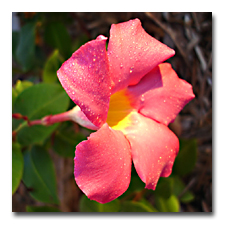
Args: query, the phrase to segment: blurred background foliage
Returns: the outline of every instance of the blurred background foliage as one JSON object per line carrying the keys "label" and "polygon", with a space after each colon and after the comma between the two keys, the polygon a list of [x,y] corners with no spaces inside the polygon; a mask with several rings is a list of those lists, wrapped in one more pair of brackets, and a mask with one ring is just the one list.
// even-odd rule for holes
{"label": "blurred background foliage", "polygon": [[169,60],[179,77],[192,84],[196,98],[186,106],[170,127],[180,140],[180,151],[175,161],[173,171],[169,178],[160,178],[155,191],[144,189],[144,184],[138,176],[133,166],[130,186],[126,192],[116,200],[106,204],[101,204],[90,200],[78,189],[73,176],[73,162],[75,146],[90,135],[91,131],[71,122],[58,123],[47,127],[39,125],[29,127],[24,119],[12,119],[13,140],[12,147],[12,211],[17,212],[145,212],[212,212],[212,13],[206,13],[106,13],[49,13],[21,12],[12,14],[13,19],[12,30],[12,112],[20,114],[27,117],[31,120],[40,119],[47,115],[60,113],[72,108],[74,104],[61,86],[56,76],[56,72],[64,61],[68,59],[81,45],[101,34],[109,37],[109,30],[112,23],[117,23],[136,18],[140,19],[145,30],[151,35],[176,50],[176,55]]}

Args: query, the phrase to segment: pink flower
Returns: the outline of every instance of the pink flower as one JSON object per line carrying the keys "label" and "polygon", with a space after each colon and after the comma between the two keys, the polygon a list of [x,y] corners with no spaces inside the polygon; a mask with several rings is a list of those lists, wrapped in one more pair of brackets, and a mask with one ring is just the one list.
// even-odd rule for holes
{"label": "pink flower", "polygon": [[76,146],[74,174],[76,182],[80,189],[91,199],[101,203],[106,203],[115,199],[126,191],[130,182],[132,161],[141,180],[146,184],[146,188],[154,190],[160,176],[167,177],[171,174],[173,164],[179,149],[178,139],[173,132],[169,130],[168,125],[188,102],[194,98],[191,85],[180,79],[168,63],[161,63],[175,54],[174,50],[159,42],[144,31],[139,20],[135,19],[127,22],[111,25],[110,36],[107,52],[105,47],[107,38],[102,35],[80,47],[61,67],[57,73],[59,80],[70,97],[78,106],[74,108],[74,118],[79,124],[98,131],[91,134],[86,141],[82,142]]}

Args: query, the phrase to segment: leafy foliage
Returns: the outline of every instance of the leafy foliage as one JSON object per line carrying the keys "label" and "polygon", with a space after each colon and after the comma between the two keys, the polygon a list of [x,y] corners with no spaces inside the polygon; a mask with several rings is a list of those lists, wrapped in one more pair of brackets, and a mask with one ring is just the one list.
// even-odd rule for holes
{"label": "leafy foliage", "polygon": [[56,130],[52,146],[54,151],[58,154],[63,157],[67,157],[74,158],[75,146],[81,142],[82,141],[86,139],[86,137],[81,133],[75,133],[72,127],[64,123],[60,128]]}
{"label": "leafy foliage", "polygon": [[187,174],[191,172],[193,169],[197,160],[197,143],[195,139],[191,140],[188,140],[180,139],[180,150],[176,159],[174,163],[174,167],[173,169],[174,173],[182,176]]}
{"label": "leafy foliage", "polygon": [[56,189],[56,178],[53,164],[52,160],[47,151],[43,148],[39,146],[33,146],[31,150],[27,150],[24,154],[24,167],[23,180],[26,186],[30,191],[30,195],[37,200],[42,202],[49,203],[53,203],[58,204],[59,202]]}
{"label": "leafy foliage", "polygon": [[23,26],[19,34],[19,38],[18,45],[16,49],[16,59],[21,65],[23,71],[25,72],[29,70],[32,66],[34,62],[35,54],[35,33],[36,23],[34,22],[30,22]]}
{"label": "leafy foliage", "polygon": [[23,173],[23,169],[24,165],[23,156],[21,152],[21,148],[19,144],[17,143],[13,143],[12,146],[12,194],[14,194],[20,183]]}
{"label": "leafy foliage", "polygon": [[70,56],[72,52],[71,51],[71,40],[69,35],[63,23],[59,22],[50,22],[52,23],[48,23],[45,28],[45,36],[44,36],[46,43],[47,43],[54,49],[59,49],[59,52],[66,58]]}
{"label": "leafy foliage", "polygon": [[[13,113],[19,113],[27,116],[31,120],[40,119],[45,116],[48,115],[60,113],[68,109],[69,103],[69,98],[62,88],[59,84],[53,84],[39,83],[41,84],[34,85],[26,89],[18,95],[15,101],[14,105],[14,109]],[[19,129],[19,127],[22,127],[19,132],[17,137],[19,142],[23,145],[28,145],[37,143],[41,143],[57,128],[57,124],[51,125],[53,126],[46,127],[39,125],[34,126],[30,127],[25,126],[26,122],[19,120],[14,120],[13,123],[13,129]]]}
{"label": "leafy foliage", "polygon": [[119,200],[115,199],[114,201],[104,204],[99,203],[95,201],[93,201],[89,199],[84,195],[83,195],[80,201],[80,211],[83,212],[118,212],[120,208],[120,205]]}
{"label": "leafy foliage", "polygon": [[130,201],[125,201],[121,203],[121,212],[157,212],[157,210],[148,202],[138,201],[140,202]]}
{"label": "leafy foliage", "polygon": [[27,212],[59,212],[61,211],[57,208],[49,206],[27,206],[26,209]]}
{"label": "leafy foliage", "polygon": [[43,75],[43,82],[48,83],[53,83],[58,80],[56,73],[57,70],[59,69],[60,65],[63,61],[63,60],[58,50],[54,50],[52,54],[49,57],[46,62],[44,66]]}

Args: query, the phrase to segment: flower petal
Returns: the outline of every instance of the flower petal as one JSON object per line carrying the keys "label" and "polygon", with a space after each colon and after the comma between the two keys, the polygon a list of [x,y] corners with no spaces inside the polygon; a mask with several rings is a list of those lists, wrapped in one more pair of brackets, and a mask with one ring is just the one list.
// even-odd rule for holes
{"label": "flower petal", "polygon": [[82,126],[92,130],[98,130],[98,127],[97,127],[89,121],[85,115],[81,110],[79,106],[75,106],[72,110],[71,109],[69,114],[70,120],[71,120],[77,123]]}
{"label": "flower petal", "polygon": [[129,143],[121,131],[116,131],[112,129],[105,123],[97,132],[91,134],[87,141],[83,141],[76,147],[75,158],[75,168],[74,173],[77,184],[82,191],[92,200],[97,201],[101,203],[106,203],[113,200],[121,195],[126,191],[128,187],[130,182],[131,170],[131,156]]}
{"label": "flower petal", "polygon": [[154,190],[160,176],[167,177],[171,174],[172,168],[175,158],[178,153],[179,149],[179,143],[178,139],[172,131],[170,131],[168,127],[155,121],[145,117],[138,113],[134,112],[130,114],[129,119],[131,121],[130,125],[124,131],[126,138],[130,141],[133,162],[137,172],[140,177],[142,181],[146,183],[146,188]]}
{"label": "flower petal", "polygon": [[171,49],[148,34],[145,31],[142,27],[139,19],[136,19],[117,24],[112,24],[110,32],[110,37],[108,47],[108,55],[111,75],[114,82],[115,86],[113,93],[126,87],[129,85],[134,85],[138,83],[143,76],[160,63],[164,61],[169,58],[175,54],[174,50]]}
{"label": "flower petal", "polygon": [[188,83],[178,77],[176,73],[171,67],[170,63],[163,63],[156,67],[149,73],[136,85],[128,87],[127,92],[131,101],[131,105],[139,111],[143,115],[153,119],[166,125],[167,125],[174,120],[178,113],[182,110],[185,105],[195,97],[192,90],[192,86]]}
{"label": "flower petal", "polygon": [[108,109],[109,105],[109,100],[111,93],[111,82],[109,72],[108,60],[105,46],[107,37],[106,39],[104,36],[100,36],[95,40],[91,41],[80,47],[77,51],[73,53],[72,57],[65,61],[57,73],[59,79],[63,87],[66,91],[69,96],[81,109],[90,121],[95,125],[99,127],[105,123],[107,116]]}

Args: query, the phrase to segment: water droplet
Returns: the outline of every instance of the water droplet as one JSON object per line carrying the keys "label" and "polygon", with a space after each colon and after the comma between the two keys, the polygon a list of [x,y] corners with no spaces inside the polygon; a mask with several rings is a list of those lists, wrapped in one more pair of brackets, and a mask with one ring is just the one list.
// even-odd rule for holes
{"label": "water droplet", "polygon": [[93,60],[94,61],[96,61],[95,57]]}
{"label": "water droplet", "polygon": [[134,67],[133,65],[130,69],[130,73],[132,73],[134,68]]}

